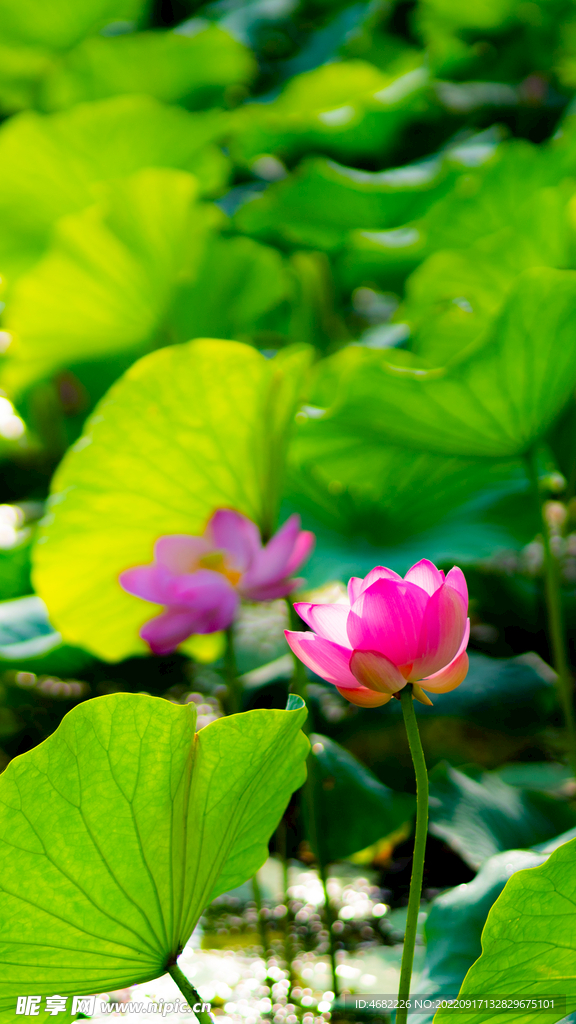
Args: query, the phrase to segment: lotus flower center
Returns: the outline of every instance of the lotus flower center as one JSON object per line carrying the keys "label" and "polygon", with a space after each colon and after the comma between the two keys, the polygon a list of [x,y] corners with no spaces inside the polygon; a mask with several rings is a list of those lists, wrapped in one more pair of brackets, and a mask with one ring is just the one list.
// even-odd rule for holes
{"label": "lotus flower center", "polygon": [[211,570],[223,574],[230,582],[235,587],[242,576],[242,573],[228,566],[225,559],[225,553],[221,551],[216,550],[201,556],[198,560],[198,567]]}

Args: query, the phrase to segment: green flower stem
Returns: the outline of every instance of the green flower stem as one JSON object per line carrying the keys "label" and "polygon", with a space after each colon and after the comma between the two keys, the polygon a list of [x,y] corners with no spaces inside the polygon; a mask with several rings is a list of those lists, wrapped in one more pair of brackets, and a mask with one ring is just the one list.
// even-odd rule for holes
{"label": "green flower stem", "polygon": [[224,660],[225,675],[228,692],[226,703],[226,710],[228,714],[235,714],[240,712],[241,708],[241,686],[238,680],[238,675],[234,649],[234,638],[233,625],[226,630],[226,646]]}
{"label": "green flower stem", "polygon": [[333,990],[336,998],[339,994],[338,977],[336,972],[337,966],[336,955],[335,936],[333,928],[336,919],[330,901],[327,886],[327,874],[326,867],[323,863],[319,861],[319,868],[324,892],[326,916],[329,935],[329,950],[331,965],[333,984]]}
{"label": "green flower stem", "polygon": [[289,887],[289,878],[287,854],[287,835],[286,822],[283,816],[278,826],[276,833],[276,839],[277,851],[281,859],[283,876],[283,902],[286,909],[286,914],[284,918],[284,956],[289,973],[289,980],[290,986],[288,994],[290,995],[294,983],[292,963],[293,955],[292,945],[290,933],[290,922],[289,899],[288,891]]}
{"label": "green flower stem", "polygon": [[[411,685],[407,684],[400,692],[400,697],[405,726],[416,775],[417,801],[416,827],[407,917],[401,968],[399,990],[399,1002],[409,998],[422,886],[428,819],[428,775],[415,712]],[[396,1015],[396,1024],[406,1024],[408,1013],[407,1008],[399,1008]]]}
{"label": "green flower stem", "polygon": [[268,947],[268,940],[266,926],[262,913],[262,903],[261,890],[256,872],[252,878],[252,888],[258,916],[258,930],[263,952],[263,957],[265,961]]}
{"label": "green flower stem", "polygon": [[563,622],[559,569],[557,560],[551,548],[548,525],[544,513],[544,504],[539,486],[535,451],[533,450],[527,455],[528,471],[538,503],[542,521],[542,532],[544,549],[545,593],[552,658],[557,675],[557,685],[559,701],[562,706],[568,741],[568,757],[573,773],[576,778],[576,725],[574,709],[574,684],[570,668]]}
{"label": "green flower stem", "polygon": [[[176,963],[172,964],[168,969],[169,973],[175,982],[188,1004],[191,1008],[204,1002],[195,988],[192,984],[185,976]],[[214,1019],[210,1013],[202,1010],[193,1011],[200,1024],[214,1024]]]}

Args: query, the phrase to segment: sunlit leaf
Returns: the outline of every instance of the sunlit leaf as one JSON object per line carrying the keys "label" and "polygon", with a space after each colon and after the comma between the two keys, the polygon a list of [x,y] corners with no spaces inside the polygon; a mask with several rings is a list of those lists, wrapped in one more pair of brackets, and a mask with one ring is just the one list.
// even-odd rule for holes
{"label": "sunlit leaf", "polygon": [[[427,452],[418,453],[390,445],[351,423],[345,403],[343,408],[328,416],[320,415],[323,410],[311,408],[309,417],[302,412],[290,453],[289,499],[322,520],[327,527],[349,535],[360,534],[379,546],[387,547],[401,543],[408,537],[428,530],[444,517],[481,494],[490,492],[494,502],[499,495],[522,490],[525,474],[521,465],[509,462],[495,465],[464,458],[449,458]],[[530,540],[538,525],[537,510],[533,515],[526,541]],[[326,372],[322,363],[320,373]]]}
{"label": "sunlit leaf", "polygon": [[443,365],[467,345],[479,338],[499,311],[519,274],[528,268],[546,266],[562,268],[570,265],[570,231],[564,190],[548,188],[536,191],[531,197],[520,228],[504,226],[493,234],[484,236],[468,249],[442,250],[432,255],[411,275],[406,285],[406,299],[396,317],[410,326],[413,338],[412,349],[432,366]]}
{"label": "sunlit leaf", "polygon": [[117,580],[122,570],[151,560],[154,542],[160,535],[172,533],[201,533],[209,516],[217,507],[232,507],[249,516],[268,534],[274,525],[282,480],[286,445],[310,355],[307,349],[287,349],[270,361],[251,347],[232,342],[204,340],[160,350],[136,363],[102,400],[79,442],[68,453],[55,476],[50,509],[36,551],[36,590],[46,600],[52,621],[68,642],[76,643],[106,659],[117,660],[146,649],[137,632],[156,607],[124,593]]}
{"label": "sunlit leaf", "polygon": [[235,39],[216,25],[206,22],[204,27],[189,36],[184,33],[166,32],[145,32],[107,37],[98,36],[88,39],[69,53],[43,81],[40,96],[40,104],[47,110],[61,109],[86,100],[94,100],[122,93],[148,94],[166,102],[182,102],[198,108],[221,103],[227,87],[246,83],[254,73],[254,61],[250,52]]}
{"label": "sunlit leaf", "polygon": [[281,256],[274,248],[261,245],[251,239],[238,237],[225,238],[214,235],[207,240],[194,282],[182,285],[176,292],[170,318],[178,340],[185,341],[195,337],[214,336],[240,340],[251,339],[257,331],[259,318],[288,297],[291,289],[291,282]]}
{"label": "sunlit leaf", "polygon": [[5,386],[11,391],[18,391],[55,370],[78,362],[132,350],[136,355],[162,340],[157,336],[167,318],[170,301],[179,281],[194,274],[208,223],[205,209],[195,204],[196,180],[184,172],[165,169],[150,169],[113,184],[103,202],[59,220],[53,244],[44,257],[15,283],[5,316],[5,326],[13,337],[3,375]]}
{"label": "sunlit leaf", "polygon": [[296,76],[291,80],[278,98],[267,104],[249,104],[239,110],[234,117],[233,152],[239,160],[250,164],[262,155],[271,154],[288,157],[314,149],[347,159],[384,152],[394,142],[399,132],[416,112],[425,109],[428,74],[425,68],[419,65],[419,56],[409,55],[405,66],[388,76],[367,62],[359,60],[333,62]]}
{"label": "sunlit leaf", "polygon": [[112,21],[136,17],[143,6],[142,0],[84,0],[80,5],[71,0],[53,0],[49,8],[39,0],[24,0],[16,5],[9,0],[3,0],[0,4],[0,32],[3,38],[16,42],[44,45],[57,50],[71,47],[85,35],[97,31]]}
{"label": "sunlit leaf", "polygon": [[187,171],[197,176],[201,190],[210,193],[219,189],[226,178],[227,160],[213,143],[225,130],[226,116],[219,112],[189,113],[181,109],[165,106],[146,96],[124,96],[78,106],[69,111],[49,116],[28,112],[5,122],[0,130],[0,271],[9,281],[39,258],[49,243],[54,224],[61,216],[80,212],[93,204],[101,192],[100,183],[131,175],[146,167],[164,167]]}
{"label": "sunlit leaf", "polygon": [[0,1009],[14,1011],[17,995],[111,991],[163,975],[189,938],[202,910],[217,895],[244,882],[267,859],[267,843],[294,789],[303,783],[308,742],[299,730],[306,714],[302,701],[291,711],[261,710],[217,720],[195,735],[195,708],[141,695],[116,694],[79,704],[44,743],[11,762],[0,781],[0,844],[4,957]]}
{"label": "sunlit leaf", "polygon": [[85,35],[99,32],[111,23],[137,21],[143,13],[146,0],[83,0],[82,4],[69,0],[53,0],[48,6],[39,0],[28,0],[15,4],[8,0],[2,0],[0,7],[0,106],[11,112],[34,104],[37,98],[39,81],[52,70],[55,53],[64,51],[80,42]]}
{"label": "sunlit leaf", "polygon": [[511,226],[522,231],[525,216],[530,215],[530,206],[534,196],[540,189],[557,184],[563,173],[561,161],[544,146],[537,147],[521,139],[515,139],[498,147],[488,164],[472,168],[455,189],[433,205],[422,220],[420,227],[432,249],[455,249],[466,248],[482,237]]}

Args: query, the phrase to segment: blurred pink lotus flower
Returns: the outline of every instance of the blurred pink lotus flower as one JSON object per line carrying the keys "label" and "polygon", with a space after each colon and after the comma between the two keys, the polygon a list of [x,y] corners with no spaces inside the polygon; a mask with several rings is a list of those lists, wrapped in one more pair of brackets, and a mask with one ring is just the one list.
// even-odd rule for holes
{"label": "blurred pink lotus flower", "polygon": [[390,569],[376,566],[364,579],[351,578],[348,585],[349,603],[321,604],[296,603],[295,608],[300,616],[315,632],[285,631],[286,638],[294,654],[316,674],[334,685],[347,700],[360,706],[373,707],[386,703],[409,682],[413,684],[413,695],[424,703],[432,703],[423,691],[442,694],[456,688],[464,679],[468,670],[467,644],[469,639],[468,596],[466,581],[461,570],[454,566],[446,576],[425,558],[410,568],[404,579]]}
{"label": "blurred pink lotus flower", "polygon": [[286,596],[302,582],[291,577],[311,553],[315,535],[300,529],[300,517],[293,514],[263,547],[257,525],[234,510],[220,509],[212,515],[202,536],[179,534],[163,536],[154,545],[154,562],[126,570],[120,574],[119,581],[124,590],[145,600],[166,606],[164,612],[145,623],[139,633],[155,654],[168,654],[194,633],[209,633],[228,628],[232,623],[241,598],[253,601],[267,601]]}

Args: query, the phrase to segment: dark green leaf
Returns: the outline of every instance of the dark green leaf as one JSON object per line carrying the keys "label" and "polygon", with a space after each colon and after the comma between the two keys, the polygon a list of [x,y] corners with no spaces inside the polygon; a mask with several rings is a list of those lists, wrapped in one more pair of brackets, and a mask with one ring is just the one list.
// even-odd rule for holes
{"label": "dark green leaf", "polygon": [[341,246],[347,238],[348,231],[356,228],[385,230],[416,218],[441,194],[448,190],[456,175],[454,167],[439,159],[424,164],[374,173],[347,167],[319,157],[313,157],[303,162],[292,175],[269,187],[262,195],[243,205],[236,214],[235,222],[239,229],[263,240],[282,244],[311,246],[329,251]]}
{"label": "dark green leaf", "polygon": [[[312,748],[309,764],[310,783],[304,792],[303,809],[308,836],[313,850],[323,864],[343,859],[372,845],[380,839],[392,833],[412,817],[415,809],[415,798],[408,794],[396,792],[382,783],[348,751],[339,744],[325,736],[315,734],[310,737]],[[314,819],[306,798],[314,800]]]}
{"label": "dark green leaf", "polygon": [[445,841],[475,870],[488,858],[501,851],[520,848],[527,848],[576,826],[576,812],[565,802],[537,791],[532,791],[509,785],[494,773],[482,773],[479,769],[462,772],[446,764],[437,765],[430,775],[430,831]]}
{"label": "dark green leaf", "polygon": [[314,149],[348,160],[382,153],[391,147],[403,127],[418,112],[425,108],[429,73],[420,64],[419,55],[409,54],[402,66],[389,75],[381,72],[368,62],[357,60],[330,63],[292,78],[280,96],[268,104],[250,104],[240,108],[234,119],[233,153],[238,160],[251,164],[263,154],[278,154],[282,157],[291,156]]}

